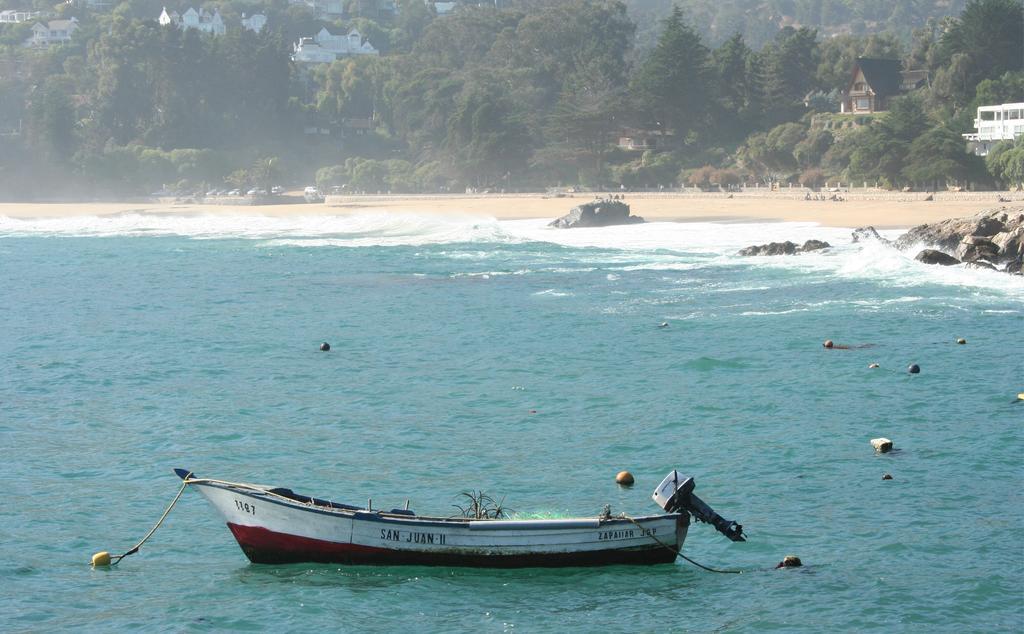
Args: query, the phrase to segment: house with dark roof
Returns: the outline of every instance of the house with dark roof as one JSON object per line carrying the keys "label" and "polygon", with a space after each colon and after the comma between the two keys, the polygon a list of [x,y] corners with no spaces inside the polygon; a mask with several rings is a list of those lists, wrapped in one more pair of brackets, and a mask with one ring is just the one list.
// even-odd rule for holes
{"label": "house with dark roof", "polygon": [[858,58],[853,67],[850,80],[842,98],[840,113],[861,114],[888,111],[889,102],[892,98],[914,90],[926,84],[928,79],[927,71],[919,70],[903,70],[900,60],[865,58]]}

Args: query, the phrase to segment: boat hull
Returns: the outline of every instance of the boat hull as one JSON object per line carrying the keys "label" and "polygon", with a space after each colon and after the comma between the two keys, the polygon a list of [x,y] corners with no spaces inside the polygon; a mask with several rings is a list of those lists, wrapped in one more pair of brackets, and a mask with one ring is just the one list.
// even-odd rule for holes
{"label": "boat hull", "polygon": [[357,544],[331,542],[275,532],[259,527],[227,525],[250,562],[262,564],[280,564],[309,562],[354,565],[406,565],[511,568],[534,567],[583,567],[622,564],[627,565],[644,565],[672,563],[677,555],[665,548],[619,549],[555,552],[526,552],[511,554],[493,554],[485,552],[462,552],[451,550],[424,551],[414,550],[394,550]]}
{"label": "boat hull", "polygon": [[633,518],[586,518],[562,520],[456,520],[390,514],[333,505],[322,500],[296,501],[273,494],[274,489],[240,488],[225,483],[191,482],[221,514],[242,550],[252,563],[273,564],[310,562],[362,565],[410,565],[492,567],[500,568],[590,566],[622,564],[642,565],[672,563],[683,545],[689,525],[688,514],[670,514]]}

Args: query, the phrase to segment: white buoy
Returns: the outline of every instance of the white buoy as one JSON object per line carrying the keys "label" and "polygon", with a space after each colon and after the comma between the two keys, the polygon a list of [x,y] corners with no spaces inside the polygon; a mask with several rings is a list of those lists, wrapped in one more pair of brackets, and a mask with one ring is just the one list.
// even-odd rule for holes
{"label": "white buoy", "polygon": [[887,438],[881,437],[879,438],[871,439],[870,443],[878,453],[885,453],[891,451],[893,448],[893,441]]}

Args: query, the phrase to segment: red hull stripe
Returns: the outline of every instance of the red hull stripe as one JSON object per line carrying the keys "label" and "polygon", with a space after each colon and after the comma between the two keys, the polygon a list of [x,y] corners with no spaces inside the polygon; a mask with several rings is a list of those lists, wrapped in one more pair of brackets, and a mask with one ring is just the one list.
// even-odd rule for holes
{"label": "red hull stripe", "polygon": [[674,553],[656,544],[649,548],[590,551],[569,553],[536,553],[509,555],[494,555],[452,552],[435,552],[394,550],[354,544],[332,542],[276,532],[260,527],[244,526],[228,523],[230,529],[247,557],[254,563],[272,564],[295,563],[324,563],[390,565],[418,565],[492,567],[503,568],[589,566],[620,564],[648,564],[671,563],[677,557]]}

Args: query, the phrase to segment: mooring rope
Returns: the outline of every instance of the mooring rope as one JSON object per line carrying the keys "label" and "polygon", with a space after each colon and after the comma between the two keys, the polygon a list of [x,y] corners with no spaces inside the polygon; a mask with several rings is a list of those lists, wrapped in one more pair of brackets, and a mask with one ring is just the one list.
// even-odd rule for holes
{"label": "mooring rope", "polygon": [[141,547],[156,531],[162,524],[172,509],[176,504],[191,481],[187,478],[183,480],[182,485],[177,494],[162,515],[156,524],[137,544],[123,554],[115,557],[111,557],[111,566],[116,565],[124,558],[139,551]]}
{"label": "mooring rope", "polygon": [[742,574],[743,570],[720,570],[706,566],[682,554],[681,550],[673,547],[663,542],[657,537],[649,532],[634,519],[624,513],[621,517],[629,521],[641,529],[641,533],[646,534],[661,546],[694,565],[709,572],[725,574]]}

